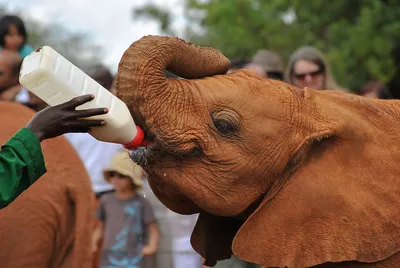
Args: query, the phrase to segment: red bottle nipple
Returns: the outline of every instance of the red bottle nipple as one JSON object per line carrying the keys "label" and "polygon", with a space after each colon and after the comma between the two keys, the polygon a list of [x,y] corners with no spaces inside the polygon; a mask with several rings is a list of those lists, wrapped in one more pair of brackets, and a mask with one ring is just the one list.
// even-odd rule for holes
{"label": "red bottle nipple", "polygon": [[136,136],[130,143],[123,145],[125,149],[127,149],[132,150],[130,149],[135,149],[140,146],[145,146],[151,143],[150,142],[145,140],[144,139],[144,133],[142,129],[138,126],[136,126],[137,128],[137,134]]}

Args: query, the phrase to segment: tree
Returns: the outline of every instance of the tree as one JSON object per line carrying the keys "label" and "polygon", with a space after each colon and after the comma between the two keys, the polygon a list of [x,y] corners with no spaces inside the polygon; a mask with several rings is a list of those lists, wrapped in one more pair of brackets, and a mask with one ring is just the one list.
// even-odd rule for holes
{"label": "tree", "polygon": [[[385,83],[392,78],[400,64],[394,62],[393,54],[400,41],[400,2],[393,0],[355,0],[351,1],[289,0],[215,0],[211,1],[199,0],[183,0],[186,10],[185,15],[188,25],[184,38],[194,43],[215,47],[224,53],[227,57],[240,56],[252,56],[258,49],[267,48],[277,51],[287,60],[292,52],[299,47],[305,45],[312,45],[321,50],[327,57],[331,65],[335,76],[340,84],[353,90],[357,89],[368,80],[377,79]],[[147,5],[135,11],[134,14],[147,15],[162,22],[163,27],[170,35],[174,33],[170,26],[172,21],[167,11],[153,5],[150,13]],[[195,25],[200,25],[204,30],[203,34],[194,33],[191,29]]]}
{"label": "tree", "polygon": [[[63,26],[55,23],[48,24],[44,24],[28,16],[24,16],[18,12],[15,14],[23,19],[28,32],[28,42],[34,49],[44,45],[50,46],[78,67],[84,69],[93,64],[100,63],[100,59],[98,55],[101,55],[101,47],[95,44],[90,41],[90,35],[87,33],[78,33],[70,31]],[[4,7],[0,7],[0,17],[9,13],[9,11]]]}

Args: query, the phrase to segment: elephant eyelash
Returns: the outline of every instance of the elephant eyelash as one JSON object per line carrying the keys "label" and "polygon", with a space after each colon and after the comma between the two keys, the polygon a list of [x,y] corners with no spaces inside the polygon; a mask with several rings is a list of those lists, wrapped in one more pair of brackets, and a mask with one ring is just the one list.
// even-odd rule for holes
{"label": "elephant eyelash", "polygon": [[236,113],[233,111],[227,111],[227,109],[221,109],[220,107],[216,107],[210,114],[211,120],[213,124],[219,135],[223,136],[224,137],[232,138],[236,137],[239,131],[240,127],[239,121],[237,119],[235,115]]}

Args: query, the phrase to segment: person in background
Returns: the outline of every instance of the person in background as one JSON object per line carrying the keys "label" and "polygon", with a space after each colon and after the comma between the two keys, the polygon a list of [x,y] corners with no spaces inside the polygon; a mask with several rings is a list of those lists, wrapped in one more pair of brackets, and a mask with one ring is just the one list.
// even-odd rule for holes
{"label": "person in background", "polygon": [[386,99],[392,99],[392,97],[389,91],[385,85],[379,81],[375,80],[371,80],[366,83],[360,90],[359,94],[362,96],[371,98]]}
{"label": "person in background", "polygon": [[251,62],[250,61],[249,59],[241,57],[235,57],[230,60],[230,68],[227,73],[231,73],[235,71],[236,70],[243,69],[245,65],[246,65]]}
{"label": "person in background", "polygon": [[317,90],[339,90],[348,92],[348,90],[338,85],[331,72],[330,66],[320,51],[313,47],[308,46],[302,47],[297,50],[291,55],[285,74],[285,78],[286,82],[290,83],[297,87],[302,88],[306,87]]}
{"label": "person in background", "polygon": [[89,101],[93,100],[94,96],[90,95],[85,95],[74,99],[63,104],[46,109],[41,112],[36,114],[30,122],[13,136],[9,141],[2,146],[0,153],[0,208],[5,207],[43,175],[46,171],[44,159],[40,144],[43,140],[56,137],[68,132],[88,132],[91,127],[99,127],[106,123],[101,120],[84,120],[80,118],[108,113],[105,108],[82,110],[75,110],[75,108]]}
{"label": "person in background", "polygon": [[24,23],[20,17],[13,15],[6,15],[0,18],[0,45],[2,49],[7,50],[15,51],[19,53],[22,59],[24,58],[33,51],[33,48],[27,44],[27,32]]}
{"label": "person in background", "polygon": [[262,49],[257,51],[257,52],[253,57],[250,63],[246,64],[243,69],[249,69],[254,71],[262,77],[283,81],[284,71],[284,64],[282,59],[280,55],[272,50]]}
{"label": "person in background", "polygon": [[264,78],[267,78],[267,73],[266,73],[261,65],[257,63],[251,62],[250,62],[244,66],[243,69],[250,70],[254,72],[260,76]]}
{"label": "person in background", "polygon": [[[6,15],[0,18],[0,49],[18,52],[22,60],[34,50],[28,43],[28,34],[24,23],[22,19],[15,15]],[[21,89],[16,96],[15,99],[18,102],[24,103],[28,102],[29,98],[27,89],[21,87]]]}
{"label": "person in background", "polygon": [[19,77],[19,72],[22,62],[22,60],[18,53],[14,51],[2,50],[0,52],[0,100],[7,101],[14,101],[17,95],[22,87],[19,83],[18,79]]}
{"label": "person in background", "polygon": [[98,240],[104,236],[100,265],[101,268],[112,267],[126,267],[149,268],[155,268],[153,256],[157,250],[159,238],[159,232],[151,205],[145,198],[138,194],[138,190],[142,187],[142,182],[143,170],[131,161],[127,152],[123,151],[116,154],[113,158],[108,168],[104,169],[104,178],[114,185],[115,192],[104,194],[100,199],[100,203],[97,209],[96,215],[101,222],[95,230],[93,240],[93,251],[97,251]]}
{"label": "person in background", "polygon": [[91,66],[87,69],[86,73],[92,78],[100,84],[100,85],[109,90],[111,90],[112,86],[113,86],[114,78],[109,69],[103,65],[101,64],[97,64],[92,66]]}

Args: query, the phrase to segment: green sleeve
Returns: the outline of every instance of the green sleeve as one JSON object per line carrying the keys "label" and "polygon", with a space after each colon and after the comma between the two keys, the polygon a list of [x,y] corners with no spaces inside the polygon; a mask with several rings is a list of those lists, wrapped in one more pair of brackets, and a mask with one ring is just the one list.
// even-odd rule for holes
{"label": "green sleeve", "polygon": [[29,129],[23,128],[12,137],[7,143],[3,145],[0,151],[0,208],[5,207],[46,172],[43,154],[41,149],[40,142],[36,135],[31,131]]}

